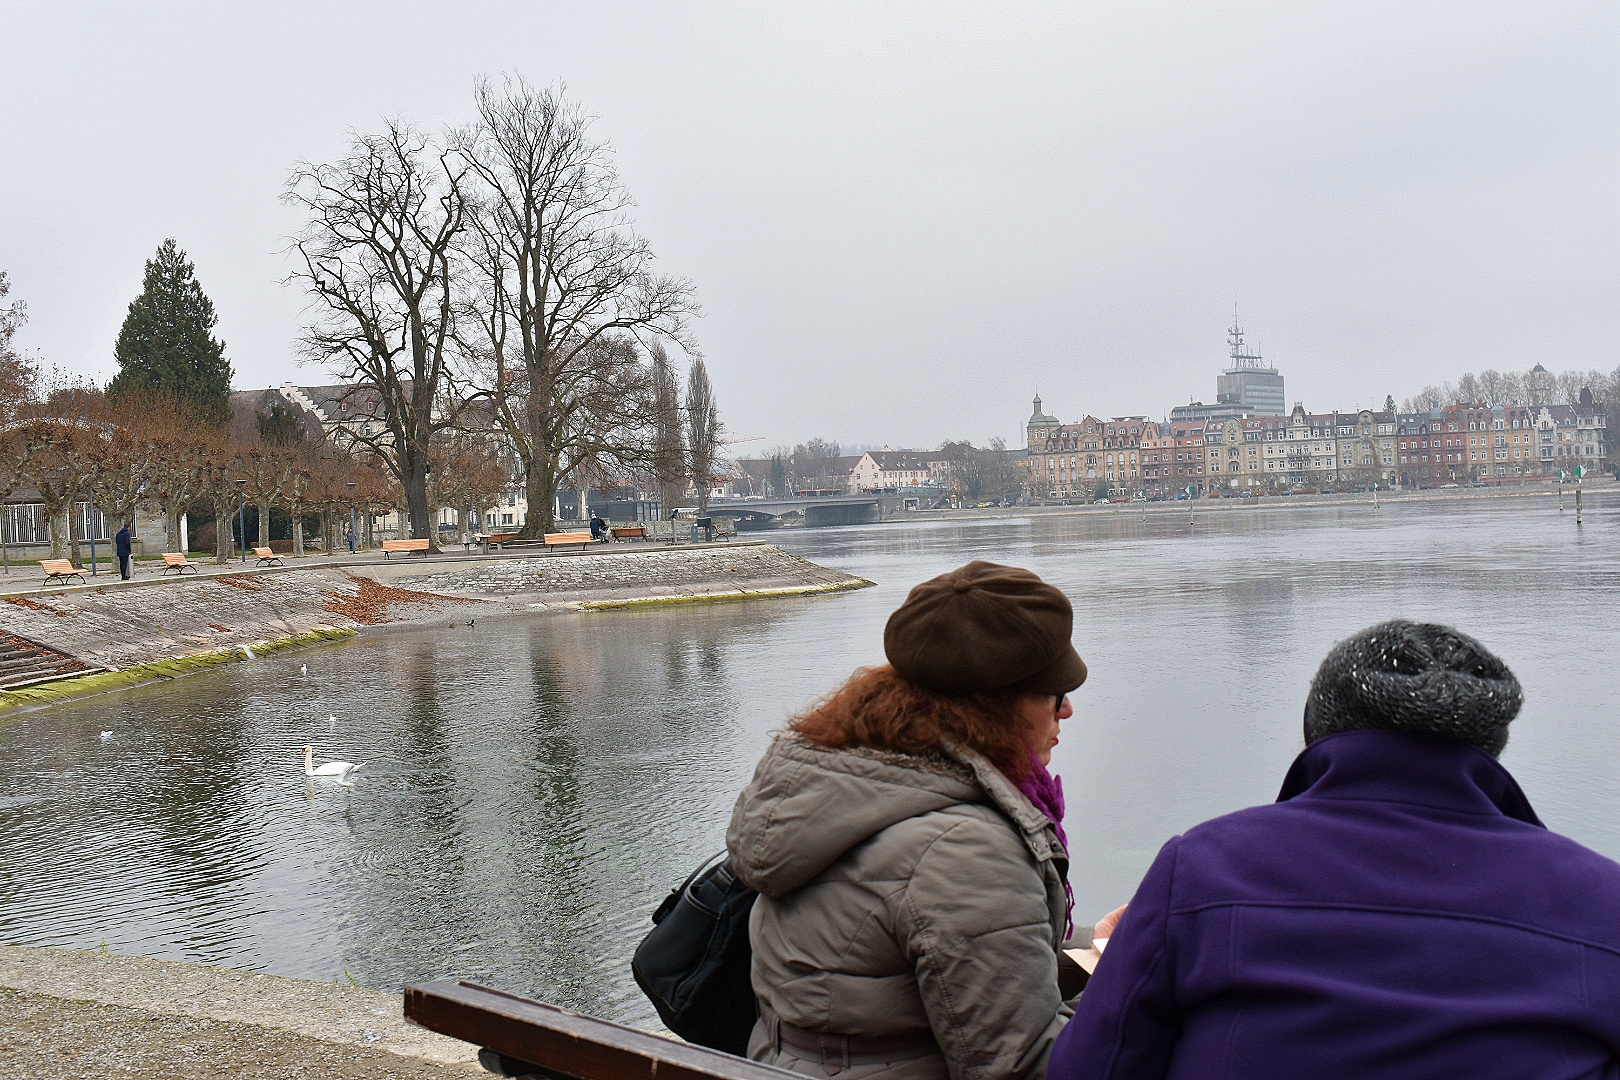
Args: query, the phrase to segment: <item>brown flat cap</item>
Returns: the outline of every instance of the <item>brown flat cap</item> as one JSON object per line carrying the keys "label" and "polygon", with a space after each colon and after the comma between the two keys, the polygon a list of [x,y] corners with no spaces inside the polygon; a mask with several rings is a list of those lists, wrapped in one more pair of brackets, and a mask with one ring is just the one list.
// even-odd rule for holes
{"label": "brown flat cap", "polygon": [[883,641],[887,657],[900,676],[927,689],[950,694],[967,694],[1005,689],[1054,695],[1067,693],[1085,682],[1088,669],[1072,645],[1073,611],[1067,596],[1026,569],[976,561],[916,586],[888,620]]}

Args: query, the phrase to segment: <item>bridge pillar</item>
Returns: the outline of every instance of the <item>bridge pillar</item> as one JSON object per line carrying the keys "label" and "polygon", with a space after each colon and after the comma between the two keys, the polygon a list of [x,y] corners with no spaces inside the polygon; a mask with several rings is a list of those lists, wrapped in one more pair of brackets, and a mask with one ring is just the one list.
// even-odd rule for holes
{"label": "bridge pillar", "polygon": [[879,504],[875,501],[859,504],[823,505],[810,504],[804,508],[805,527],[814,527],[873,523],[880,520]]}

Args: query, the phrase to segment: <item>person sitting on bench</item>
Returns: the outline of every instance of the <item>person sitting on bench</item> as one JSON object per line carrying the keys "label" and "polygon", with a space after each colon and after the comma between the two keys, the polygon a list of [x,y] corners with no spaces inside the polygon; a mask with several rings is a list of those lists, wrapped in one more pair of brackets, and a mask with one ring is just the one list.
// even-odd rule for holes
{"label": "person sitting on bench", "polygon": [[1620,865],[1545,827],[1499,758],[1525,695],[1508,666],[1473,638],[1447,626],[1397,620],[1372,627],[1334,646],[1319,669],[1302,710],[1305,746],[1286,775],[1278,801],[1207,821],[1166,842],[1117,925],[1068,1026],[1057,1036],[1045,1074],[1047,1080],[1127,1080],[1196,1077],[1613,1077],[1620,1066]]}
{"label": "person sitting on bench", "polygon": [[590,530],[593,541],[608,543],[607,524],[600,516],[593,512],[590,519]]}

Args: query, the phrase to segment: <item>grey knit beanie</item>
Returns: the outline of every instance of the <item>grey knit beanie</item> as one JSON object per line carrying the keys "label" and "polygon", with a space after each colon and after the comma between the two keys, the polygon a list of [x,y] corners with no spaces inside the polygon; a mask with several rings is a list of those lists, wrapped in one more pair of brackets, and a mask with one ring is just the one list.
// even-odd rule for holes
{"label": "grey knit beanie", "polygon": [[1467,741],[1498,757],[1508,742],[1508,726],[1523,705],[1521,685],[1504,663],[1474,639],[1448,626],[1393,620],[1370,628],[1337,644],[1327,655],[1314,678],[1304,711],[1304,733],[1307,744],[1333,733],[1374,728],[1446,736]]}

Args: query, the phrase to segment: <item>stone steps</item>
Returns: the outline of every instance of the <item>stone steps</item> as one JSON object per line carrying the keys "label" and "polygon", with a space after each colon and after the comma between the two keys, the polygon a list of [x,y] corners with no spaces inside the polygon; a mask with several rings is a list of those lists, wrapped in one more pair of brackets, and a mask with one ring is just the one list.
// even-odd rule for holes
{"label": "stone steps", "polygon": [[40,682],[102,670],[71,656],[17,635],[0,633],[0,689],[12,689]]}

